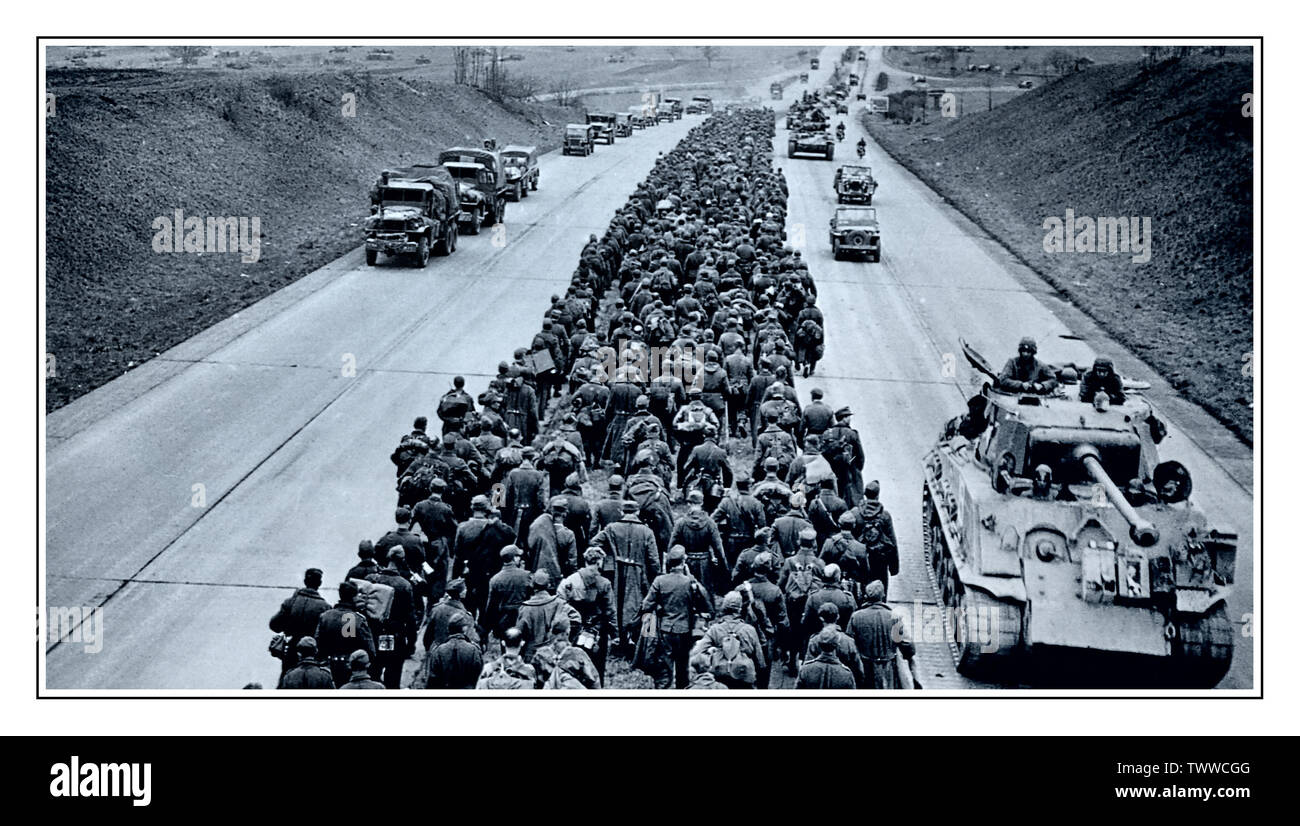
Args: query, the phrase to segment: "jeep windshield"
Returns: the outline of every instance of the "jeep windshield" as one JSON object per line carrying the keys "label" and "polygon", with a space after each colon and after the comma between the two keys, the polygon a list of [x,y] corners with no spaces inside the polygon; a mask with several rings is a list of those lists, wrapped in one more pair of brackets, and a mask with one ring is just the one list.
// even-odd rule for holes
{"label": "jeep windshield", "polygon": [[866,207],[862,208],[842,208],[837,210],[836,216],[837,226],[862,226],[876,223],[876,212],[874,208]]}

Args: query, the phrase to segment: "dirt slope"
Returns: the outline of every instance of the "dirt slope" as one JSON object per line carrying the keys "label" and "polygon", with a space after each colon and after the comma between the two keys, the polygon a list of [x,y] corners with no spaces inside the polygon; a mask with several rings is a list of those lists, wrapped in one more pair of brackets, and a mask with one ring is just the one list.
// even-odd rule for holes
{"label": "dirt slope", "polygon": [[[1190,58],[1145,68],[1133,63],[1095,67],[1036,89],[990,111],[949,118],[934,117],[925,126],[899,126],[868,117],[866,126],[889,152],[1004,243],[1125,344],[1248,441],[1253,441],[1251,380],[1245,359],[1253,343],[1252,175],[1253,169],[1252,121],[1243,116],[1242,96],[1253,88],[1250,62]],[[1135,265],[1128,254],[1045,253],[1043,221],[1050,216],[1064,217],[1068,208],[1078,216],[1150,216],[1154,239],[1150,262]]]}
{"label": "dirt slope", "polygon": [[[552,105],[500,106],[473,89],[384,75],[325,73],[248,77],[216,72],[51,72],[48,86],[56,95],[55,115],[47,121],[47,352],[56,358],[56,375],[47,380],[47,409],[53,410],[359,245],[359,222],[368,212],[368,188],[383,167],[431,159],[443,147],[493,136],[500,141],[554,146],[572,112]],[[261,228],[260,260],[245,264],[239,254],[160,254],[153,251],[154,219],[178,209],[188,216],[259,217]],[[355,115],[344,115],[344,94],[355,94]]]}

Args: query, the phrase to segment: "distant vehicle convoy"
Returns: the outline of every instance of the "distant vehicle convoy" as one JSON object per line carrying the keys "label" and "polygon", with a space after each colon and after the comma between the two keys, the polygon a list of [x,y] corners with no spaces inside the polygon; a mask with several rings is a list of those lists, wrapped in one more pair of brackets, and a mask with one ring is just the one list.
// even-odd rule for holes
{"label": "distant vehicle convoy", "polygon": [[[437,162],[383,170],[370,191],[370,214],[363,223],[365,258],[368,266],[376,265],[381,254],[392,257],[404,257],[423,269],[432,255],[448,255],[455,251],[461,229],[467,234],[478,234],[482,228],[504,221],[506,200],[520,201],[539,188],[540,170],[536,145],[508,145],[498,150],[496,139],[486,139],[482,147],[452,146],[438,154]],[[566,124],[561,154],[592,155],[597,139],[612,145],[616,137],[629,137],[635,130],[655,125],[657,117],[669,120],[682,117],[681,99],[660,98],[658,93],[647,93],[647,102],[626,112],[588,112],[586,124]],[[694,97],[691,105],[712,111],[712,100],[703,95]]]}

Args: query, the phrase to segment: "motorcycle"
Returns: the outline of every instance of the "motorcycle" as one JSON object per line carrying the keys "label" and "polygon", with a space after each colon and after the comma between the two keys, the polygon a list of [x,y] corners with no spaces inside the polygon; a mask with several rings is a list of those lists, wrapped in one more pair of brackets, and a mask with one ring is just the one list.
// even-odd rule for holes
{"label": "motorcycle", "polygon": [[842,142],[845,136],[845,128],[843,124],[840,124],[836,130],[837,141]]}
{"label": "motorcycle", "polygon": [[858,159],[864,158],[866,151],[865,144],[860,142],[857,146],[856,150]]}

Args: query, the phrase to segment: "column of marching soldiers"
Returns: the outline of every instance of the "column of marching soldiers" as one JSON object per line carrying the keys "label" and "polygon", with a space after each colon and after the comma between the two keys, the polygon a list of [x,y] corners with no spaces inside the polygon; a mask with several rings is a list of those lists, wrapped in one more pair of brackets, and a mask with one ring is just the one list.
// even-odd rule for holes
{"label": "column of marching soldiers", "polygon": [[897,541],[877,483],[863,482],[864,452],[847,407],[833,408],[815,386],[801,405],[795,383],[808,383],[823,349],[823,322],[812,277],[799,252],[784,245],[787,185],[772,163],[773,113],[765,108],[715,114],[661,158],[599,238],[591,235],[564,296],[554,296],[531,346],[517,350],[476,398],[459,376],[437,405],[442,434],[431,434],[422,416],[392,454],[398,480],[395,525],[377,541],[363,540],[332,607],[318,593],[324,574],[314,567],[271,622],[283,688],[400,688],[407,660],[418,660],[413,688],[593,689],[607,686],[614,662],[644,672],[658,688],[766,688],[787,676],[803,688],[912,687],[912,646],[904,618],[884,602],[890,574],[898,574]]}

